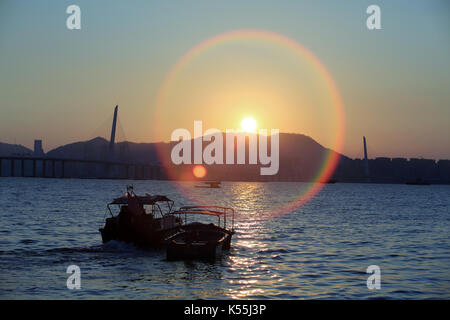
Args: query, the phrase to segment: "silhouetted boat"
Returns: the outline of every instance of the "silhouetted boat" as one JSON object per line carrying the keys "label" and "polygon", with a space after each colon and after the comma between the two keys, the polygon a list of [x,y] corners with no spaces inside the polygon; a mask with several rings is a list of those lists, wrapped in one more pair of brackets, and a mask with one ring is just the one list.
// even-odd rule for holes
{"label": "silhouetted boat", "polygon": [[[230,249],[232,236],[234,233],[234,210],[231,208],[216,206],[191,206],[189,207],[183,207],[179,210],[171,213],[180,217],[184,215],[184,219],[185,223],[178,233],[168,238],[167,251],[167,260],[204,259],[209,260],[213,260],[219,256],[223,250]],[[211,223],[207,224],[198,222],[186,223],[188,215],[192,215],[196,214],[214,216],[218,217],[218,225]],[[227,213],[231,213],[232,217],[232,224],[231,229],[227,229]],[[221,223],[221,216],[222,218],[222,226]]]}
{"label": "silhouetted boat", "polygon": [[338,181],[334,179],[330,179],[330,180],[323,181],[320,183],[330,184],[334,184],[338,182]]}
{"label": "silhouetted boat", "polygon": [[204,185],[195,185],[195,188],[220,188],[221,181],[203,181],[202,183],[206,184]]}
{"label": "silhouetted boat", "polygon": [[421,179],[422,178],[417,178],[416,180],[408,181],[405,183],[408,185],[430,185],[430,183]]}
{"label": "silhouetted boat", "polygon": [[[107,207],[112,217],[107,218],[104,227],[99,229],[101,233],[103,243],[114,240],[130,242],[140,247],[158,247],[164,244],[164,240],[178,231],[178,227],[182,225],[182,219],[171,214],[174,202],[163,195],[156,195],[152,196],[148,194],[144,196],[136,196],[132,186],[127,186],[127,193],[121,197],[114,199]],[[114,216],[111,206],[116,206],[120,209],[118,215]],[[166,204],[166,212],[164,212],[159,204]]]}

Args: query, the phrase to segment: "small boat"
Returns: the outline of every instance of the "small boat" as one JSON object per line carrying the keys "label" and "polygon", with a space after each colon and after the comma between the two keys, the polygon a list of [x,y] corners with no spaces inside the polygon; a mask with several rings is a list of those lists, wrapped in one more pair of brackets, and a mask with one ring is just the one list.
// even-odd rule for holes
{"label": "small boat", "polygon": [[[172,212],[173,215],[177,215],[180,219],[183,215],[185,223],[181,228],[179,232],[168,238],[166,251],[167,255],[167,260],[188,260],[193,259],[210,260],[214,260],[219,257],[224,250],[229,250],[231,246],[231,239],[234,232],[234,210],[231,208],[216,206],[190,206],[183,207],[176,211]],[[199,215],[214,216],[218,218],[218,224],[196,222],[186,223],[189,215]],[[227,214],[231,214],[231,229],[227,229]]]}
{"label": "small boat", "polygon": [[405,183],[408,185],[430,185],[430,183],[426,181],[421,179],[422,178],[417,178],[416,180],[408,181]]}
{"label": "small boat", "polygon": [[[99,229],[101,234],[103,243],[113,240],[129,242],[139,247],[150,248],[159,247],[163,245],[166,238],[178,232],[179,228],[182,224],[182,219],[171,214],[174,202],[170,199],[163,195],[153,195],[137,196],[134,192],[132,186],[127,186],[127,193],[120,197],[115,199],[107,205],[111,217],[105,219],[105,226]],[[119,213],[114,216],[112,206],[117,206]],[[160,208],[166,206],[166,213]]]}
{"label": "small boat", "polygon": [[221,182],[219,181],[203,181],[202,183],[206,184],[204,185],[196,185],[193,187],[198,188],[220,188],[221,186],[220,187]]}
{"label": "small boat", "polygon": [[320,183],[329,184],[334,184],[338,182],[336,179],[332,179],[328,180],[320,181]]}

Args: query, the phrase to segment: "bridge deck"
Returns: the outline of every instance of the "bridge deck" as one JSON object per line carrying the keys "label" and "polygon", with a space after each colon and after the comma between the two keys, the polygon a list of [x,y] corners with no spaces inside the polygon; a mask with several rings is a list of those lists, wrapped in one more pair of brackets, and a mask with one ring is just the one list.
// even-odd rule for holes
{"label": "bridge deck", "polygon": [[[75,159],[48,157],[20,156],[0,156],[0,176],[42,177],[61,178],[101,178],[124,179],[147,179],[151,180],[155,179],[160,180],[163,176],[163,166],[156,164],[145,164],[117,161],[97,160]],[[27,176],[25,173],[27,170],[26,162],[32,162],[31,169]],[[74,166],[74,163],[77,168],[67,169],[70,165]],[[9,169],[5,166],[5,162],[9,163]],[[41,164],[41,170],[38,170],[38,164]],[[20,162],[19,167],[16,167],[16,162]],[[98,167],[101,167],[99,173]],[[69,175],[67,171],[71,171]],[[5,175],[2,173],[6,171]]]}

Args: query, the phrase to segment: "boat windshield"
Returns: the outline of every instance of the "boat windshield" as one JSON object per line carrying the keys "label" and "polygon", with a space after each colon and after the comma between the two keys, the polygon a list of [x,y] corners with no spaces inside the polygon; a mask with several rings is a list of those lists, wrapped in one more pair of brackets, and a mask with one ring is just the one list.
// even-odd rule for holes
{"label": "boat windshield", "polygon": [[[147,194],[146,196],[140,196],[132,195],[131,198],[136,201],[139,206],[144,209],[146,214],[150,214],[154,216],[154,217],[161,216],[161,217],[171,212],[173,208],[174,203],[175,202],[165,196],[159,195],[151,196]],[[114,205],[121,209],[122,207],[130,205],[129,204],[130,199],[127,193],[124,195],[115,199],[107,205],[107,207],[112,217],[114,215],[111,206]],[[166,209],[163,208],[166,207]]]}

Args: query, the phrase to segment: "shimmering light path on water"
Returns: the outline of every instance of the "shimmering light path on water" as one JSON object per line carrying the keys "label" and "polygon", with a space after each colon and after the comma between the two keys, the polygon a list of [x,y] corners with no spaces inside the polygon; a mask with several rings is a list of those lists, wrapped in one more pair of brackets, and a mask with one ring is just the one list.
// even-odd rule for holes
{"label": "shimmering light path on water", "polygon": [[[23,298],[30,299],[65,298],[198,299],[258,298],[305,299],[325,298],[332,299],[355,299],[384,298],[397,299],[450,298],[450,186],[426,186],[351,184],[329,184],[311,201],[297,211],[274,219],[270,218],[271,209],[281,205],[297,195],[299,188],[309,187],[302,183],[224,183],[221,189],[195,189],[192,183],[183,183],[184,193],[207,202],[234,207],[237,211],[236,228],[237,232],[232,242],[232,250],[216,263],[194,262],[167,262],[163,251],[143,251],[117,241],[102,246],[98,228],[102,226],[106,203],[124,192],[126,183],[133,183],[137,193],[165,194],[174,199],[177,206],[189,204],[177,188],[167,181],[132,181],[11,178],[0,178],[1,221],[0,228],[0,298]],[[76,263],[81,269],[81,290],[67,290],[66,267]],[[366,268],[374,264],[381,267],[381,290],[368,290]]]}

